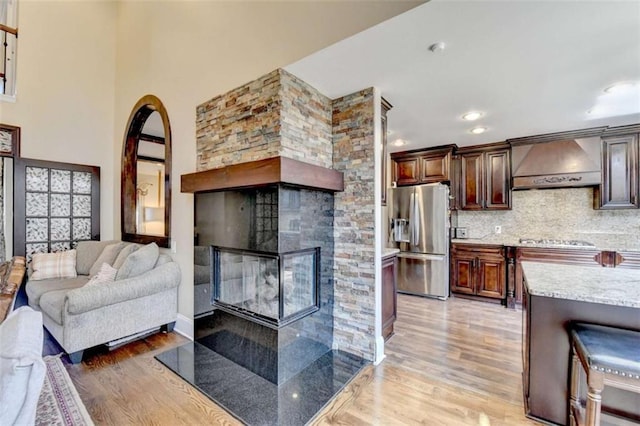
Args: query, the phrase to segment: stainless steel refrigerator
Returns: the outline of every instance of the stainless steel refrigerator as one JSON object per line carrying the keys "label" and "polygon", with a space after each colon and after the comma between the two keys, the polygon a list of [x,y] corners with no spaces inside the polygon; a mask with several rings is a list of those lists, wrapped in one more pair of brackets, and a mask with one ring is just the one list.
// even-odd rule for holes
{"label": "stainless steel refrigerator", "polygon": [[398,257],[398,292],[438,298],[444,300],[449,296],[449,187],[442,184],[423,185],[390,189],[389,226],[389,244],[400,249]]}

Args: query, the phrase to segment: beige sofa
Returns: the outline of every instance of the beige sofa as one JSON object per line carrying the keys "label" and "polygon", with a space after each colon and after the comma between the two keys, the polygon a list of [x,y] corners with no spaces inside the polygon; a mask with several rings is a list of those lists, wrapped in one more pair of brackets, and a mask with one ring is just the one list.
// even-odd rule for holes
{"label": "beige sofa", "polygon": [[114,241],[83,241],[78,244],[76,251],[76,266],[77,278],[30,280],[25,285],[30,307],[42,312],[44,326],[69,355],[73,363],[80,363],[85,349],[117,340],[161,327],[168,332],[172,330],[177,317],[177,297],[181,274],[178,264],[167,255],[158,253],[155,246],[156,260],[151,259],[150,270],[120,279],[116,277],[115,281],[96,285],[86,285],[90,278],[89,274],[104,256],[103,251],[109,251],[112,256],[115,243],[120,252],[135,250],[127,256],[140,256],[145,253],[146,258],[127,263],[134,267],[150,261],[147,253],[152,251],[139,245]]}

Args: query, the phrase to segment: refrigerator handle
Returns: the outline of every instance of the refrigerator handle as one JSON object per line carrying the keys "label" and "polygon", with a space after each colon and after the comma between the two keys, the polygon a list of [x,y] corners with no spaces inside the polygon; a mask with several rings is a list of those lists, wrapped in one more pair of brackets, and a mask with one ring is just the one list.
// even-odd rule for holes
{"label": "refrigerator handle", "polygon": [[415,194],[413,191],[410,196],[409,215],[408,223],[409,227],[409,241],[410,245],[414,245],[414,237],[415,217],[414,213],[415,199]]}
{"label": "refrigerator handle", "polygon": [[413,233],[412,237],[413,241],[413,245],[419,245],[420,241],[420,224],[421,220],[420,203],[416,201],[417,196],[413,193],[413,206],[412,211],[413,221]]}

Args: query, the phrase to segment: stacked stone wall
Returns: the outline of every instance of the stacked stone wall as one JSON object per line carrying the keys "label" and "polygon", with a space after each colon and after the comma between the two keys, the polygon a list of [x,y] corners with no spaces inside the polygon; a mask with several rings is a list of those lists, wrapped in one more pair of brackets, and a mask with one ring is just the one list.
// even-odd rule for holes
{"label": "stacked stone wall", "polygon": [[196,112],[197,172],[235,164],[278,156],[280,152],[280,75],[278,70],[270,73],[198,106]]}
{"label": "stacked stone wall", "polygon": [[375,208],[374,195],[375,191],[374,142],[374,94],[371,88],[337,99],[333,101],[333,168],[344,173],[345,191],[336,193],[334,199],[334,347],[359,355],[366,359],[373,360],[375,352]]}
{"label": "stacked stone wall", "polygon": [[332,159],[331,130],[331,100],[304,82],[280,68],[253,81],[214,98],[198,106],[196,112],[197,172],[235,164],[281,156],[325,167],[331,167]]}
{"label": "stacked stone wall", "polygon": [[295,76],[281,69],[281,126],[280,155],[300,161],[328,168],[332,168],[332,113],[331,100]]}

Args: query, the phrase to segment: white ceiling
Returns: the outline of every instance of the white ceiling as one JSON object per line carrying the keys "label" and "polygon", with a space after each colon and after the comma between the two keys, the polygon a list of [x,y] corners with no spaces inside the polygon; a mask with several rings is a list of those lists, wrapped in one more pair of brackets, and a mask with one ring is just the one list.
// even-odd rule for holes
{"label": "white ceiling", "polygon": [[[332,99],[375,85],[394,107],[389,113],[389,142],[401,137],[410,143],[400,148],[390,146],[390,152],[454,143],[463,146],[501,141],[510,138],[607,125],[640,123],[640,1],[457,1],[434,0],[322,50],[285,68]],[[603,92],[606,87],[621,81],[638,81],[635,93],[623,99]],[[460,116],[471,110],[481,110],[486,114],[475,122],[465,122]],[[608,104],[611,112],[599,115],[585,113],[598,102]],[[440,40],[446,44],[446,50],[433,53],[427,47]],[[488,126],[488,131],[480,135],[472,135],[469,130],[477,125]],[[636,110],[632,115],[621,110]]]}

